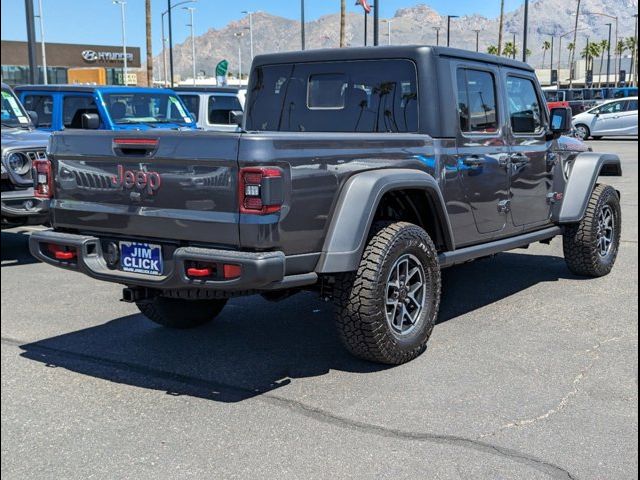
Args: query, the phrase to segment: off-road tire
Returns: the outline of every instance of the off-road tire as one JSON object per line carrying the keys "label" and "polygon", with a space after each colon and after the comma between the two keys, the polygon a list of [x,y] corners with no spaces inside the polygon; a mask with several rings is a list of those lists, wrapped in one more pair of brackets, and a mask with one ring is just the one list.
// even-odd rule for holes
{"label": "off-road tire", "polygon": [[[374,224],[357,271],[337,275],[333,293],[336,325],[342,342],[350,353],[359,358],[379,363],[395,365],[406,363],[424,352],[437,318],[441,292],[441,279],[437,251],[430,237],[422,228],[407,222],[383,222]],[[387,282],[391,269],[397,260],[407,254],[413,255],[422,265],[426,290],[424,306],[415,323],[415,330],[404,336],[399,336],[390,326],[386,315]]]}
{"label": "off-road tire", "polygon": [[587,140],[592,135],[588,126],[583,124],[579,124],[575,126],[577,132],[580,127],[583,128],[586,133],[585,136],[582,136],[578,134],[578,137],[583,140]]}
{"label": "off-road tire", "polygon": [[162,296],[158,296],[151,299],[135,303],[142,314],[152,321],[165,327],[177,329],[185,329],[194,328],[205,324],[213,320],[223,309],[227,301],[226,299],[199,300],[190,300],[175,298],[169,298]]}
{"label": "off-road tire", "polygon": [[[565,227],[563,238],[563,247],[565,260],[570,271],[576,275],[592,277],[600,277],[608,274],[613,267],[618,253],[621,233],[621,212],[619,196],[615,189],[607,185],[596,185],[589,200],[584,218],[578,223]],[[601,212],[608,206],[613,213],[614,223],[613,241],[609,252],[604,257],[600,254],[598,246],[598,225]]]}

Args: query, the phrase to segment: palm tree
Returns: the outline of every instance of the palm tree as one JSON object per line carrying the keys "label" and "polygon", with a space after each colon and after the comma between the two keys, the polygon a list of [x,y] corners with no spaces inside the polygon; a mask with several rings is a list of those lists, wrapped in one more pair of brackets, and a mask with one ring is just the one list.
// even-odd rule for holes
{"label": "palm tree", "polygon": [[498,55],[498,47],[494,45],[489,45],[487,48],[487,53],[493,55]]}
{"label": "palm tree", "polygon": [[346,34],[345,30],[346,18],[346,0],[341,0],[340,24],[340,48],[343,48],[345,45],[345,38]]}
{"label": "palm tree", "polygon": [[569,88],[572,88],[573,79],[573,75],[571,73],[574,61],[574,57],[575,45],[577,41],[577,37],[578,25],[580,16],[580,12],[581,0],[577,0],[576,16],[575,20],[575,24],[573,34],[573,48],[571,49],[569,67],[570,71],[569,80]]}
{"label": "palm tree", "polygon": [[600,50],[600,44],[593,42],[587,44],[581,53],[581,58],[586,59],[586,70],[588,71],[593,69],[594,58],[599,56],[601,51]]}
{"label": "palm tree", "polygon": [[638,85],[638,70],[636,65],[638,52],[637,51],[637,41],[635,37],[628,37],[625,41],[627,48],[631,53],[631,70],[633,74],[632,78],[633,80],[633,85],[636,86]]}
{"label": "palm tree", "polygon": [[615,50],[615,52],[618,57],[618,71],[619,73],[622,69],[622,57],[624,53],[627,49],[627,46],[623,39],[619,40],[618,41]]}
{"label": "palm tree", "polygon": [[517,47],[513,42],[509,41],[505,43],[504,48],[502,52],[502,55],[506,57],[513,57],[517,56],[518,52],[518,48]]}
{"label": "palm tree", "polygon": [[501,0],[500,12],[499,23],[498,42],[497,49],[497,54],[498,56],[502,54],[503,29],[504,21],[504,0]]}
{"label": "palm tree", "polygon": [[[600,51],[601,52],[600,59],[599,80],[598,85],[599,89],[602,85],[602,73],[605,54],[607,51],[609,46],[609,42],[606,40],[601,40],[598,45],[599,45]],[[608,78],[607,81],[608,83]]]}
{"label": "palm tree", "polygon": [[551,43],[547,40],[545,40],[542,45],[543,55],[542,64],[542,68],[544,68],[544,65],[547,51],[551,49]]}

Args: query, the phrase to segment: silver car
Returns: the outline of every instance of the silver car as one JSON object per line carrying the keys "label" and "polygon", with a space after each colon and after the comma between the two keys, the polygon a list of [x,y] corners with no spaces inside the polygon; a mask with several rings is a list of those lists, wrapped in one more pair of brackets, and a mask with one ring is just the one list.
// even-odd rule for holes
{"label": "silver car", "polygon": [[638,136],[638,97],[628,97],[626,98],[618,99],[605,102],[573,117],[573,126],[575,127],[578,137],[584,140],[591,138],[598,139],[604,136]]}
{"label": "silver car", "polygon": [[246,89],[235,87],[197,87],[181,86],[174,89],[195,119],[198,127],[206,130],[227,131],[236,131],[240,128],[236,122],[243,111],[244,101]]}

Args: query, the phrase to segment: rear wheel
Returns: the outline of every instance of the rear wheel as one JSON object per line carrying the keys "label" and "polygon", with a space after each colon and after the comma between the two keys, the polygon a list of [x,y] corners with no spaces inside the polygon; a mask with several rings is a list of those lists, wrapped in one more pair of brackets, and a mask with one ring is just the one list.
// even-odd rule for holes
{"label": "rear wheel", "polygon": [[584,218],[578,223],[566,227],[563,236],[563,245],[565,260],[570,270],[577,275],[595,277],[607,275],[613,267],[618,253],[621,231],[621,210],[618,194],[611,186],[603,185],[597,185],[591,195]]}
{"label": "rear wheel", "polygon": [[576,132],[578,137],[583,140],[587,140],[588,139],[590,135],[590,131],[588,127],[583,124],[579,124],[575,126]]}
{"label": "rear wheel", "polygon": [[227,301],[226,299],[197,300],[188,300],[176,298],[169,298],[161,296],[157,296],[150,300],[136,302],[137,307],[147,318],[156,323],[165,327],[179,329],[185,329],[197,327],[207,323],[214,319],[223,309]]}
{"label": "rear wheel", "polygon": [[441,287],[440,272],[436,248],[427,233],[416,225],[404,222],[374,224],[372,235],[365,249],[357,272],[351,272],[339,275],[336,279],[334,294],[336,324],[343,344],[355,357],[386,364],[401,364],[412,360],[424,351],[434,326],[439,307]]}

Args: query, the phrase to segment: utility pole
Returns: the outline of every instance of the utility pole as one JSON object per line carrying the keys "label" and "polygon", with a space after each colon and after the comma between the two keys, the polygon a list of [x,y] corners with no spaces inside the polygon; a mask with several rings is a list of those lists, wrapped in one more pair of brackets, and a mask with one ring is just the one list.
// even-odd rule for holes
{"label": "utility pole", "polygon": [[551,35],[551,42],[550,65],[550,85],[552,82],[553,62],[554,48],[554,35]]}
{"label": "utility pole", "polygon": [[633,73],[632,80],[634,86],[638,85],[638,70],[637,66],[638,58],[638,14],[633,15],[635,19],[634,34],[634,41],[632,55],[631,69]]}
{"label": "utility pole", "polygon": [[36,60],[35,30],[35,26],[33,6],[33,0],[25,0],[25,11],[27,31],[28,47],[29,75],[29,82],[32,84],[36,84],[38,80]]}
{"label": "utility pole", "polygon": [[301,49],[305,51],[305,0],[301,0]]}
{"label": "utility pole", "polygon": [[183,7],[183,9],[188,11],[190,15],[190,24],[187,25],[190,26],[192,49],[192,67],[193,85],[196,86],[196,66],[195,47],[194,24],[194,15],[195,7]]}
{"label": "utility pole", "polygon": [[[153,85],[153,62],[152,41],[151,0],[145,0],[145,16],[146,44],[146,57],[147,83],[148,87]],[[164,56],[164,44],[163,46],[163,58]]]}
{"label": "utility pole", "polygon": [[121,10],[122,35],[123,55],[123,84],[127,86],[128,70],[127,61],[126,38],[126,27],[125,14],[126,0],[113,0],[113,4],[120,6]]}
{"label": "utility pole", "polygon": [[524,11],[524,20],[523,43],[523,53],[522,57],[525,64],[527,60],[527,48],[528,26],[528,20],[529,4],[529,0],[525,0]]}
{"label": "utility pole", "polygon": [[239,82],[241,85],[242,75],[242,48],[241,50],[242,44],[242,38],[244,34],[243,32],[237,32],[233,34],[238,38],[238,74]]}
{"label": "utility pole", "polygon": [[253,40],[253,26],[252,17],[255,12],[251,11],[242,11],[241,13],[248,15],[249,19],[249,23],[250,43],[250,54],[251,60],[252,62],[254,57]]}
{"label": "utility pole", "polygon": [[40,33],[41,47],[42,60],[43,72],[43,82],[46,86],[48,83],[48,77],[46,55],[45,39],[44,28],[44,24],[42,4],[42,0],[38,0],[39,8],[39,13],[37,17],[39,18]]}
{"label": "utility pole", "polygon": [[383,21],[387,23],[388,30],[388,34],[387,32],[388,38],[388,43],[389,47],[392,43],[391,36],[391,26],[392,20],[385,20]]}
{"label": "utility pole", "polygon": [[573,84],[573,76],[572,74],[573,70],[573,66],[577,40],[577,35],[580,12],[581,0],[577,0],[577,4],[576,15],[574,30],[573,43],[574,47],[570,54],[569,71],[569,88],[572,88]]}
{"label": "utility pole", "polygon": [[451,46],[450,45],[450,37],[451,23],[451,19],[454,18],[458,18],[458,16],[454,15],[447,15],[447,47]]}

